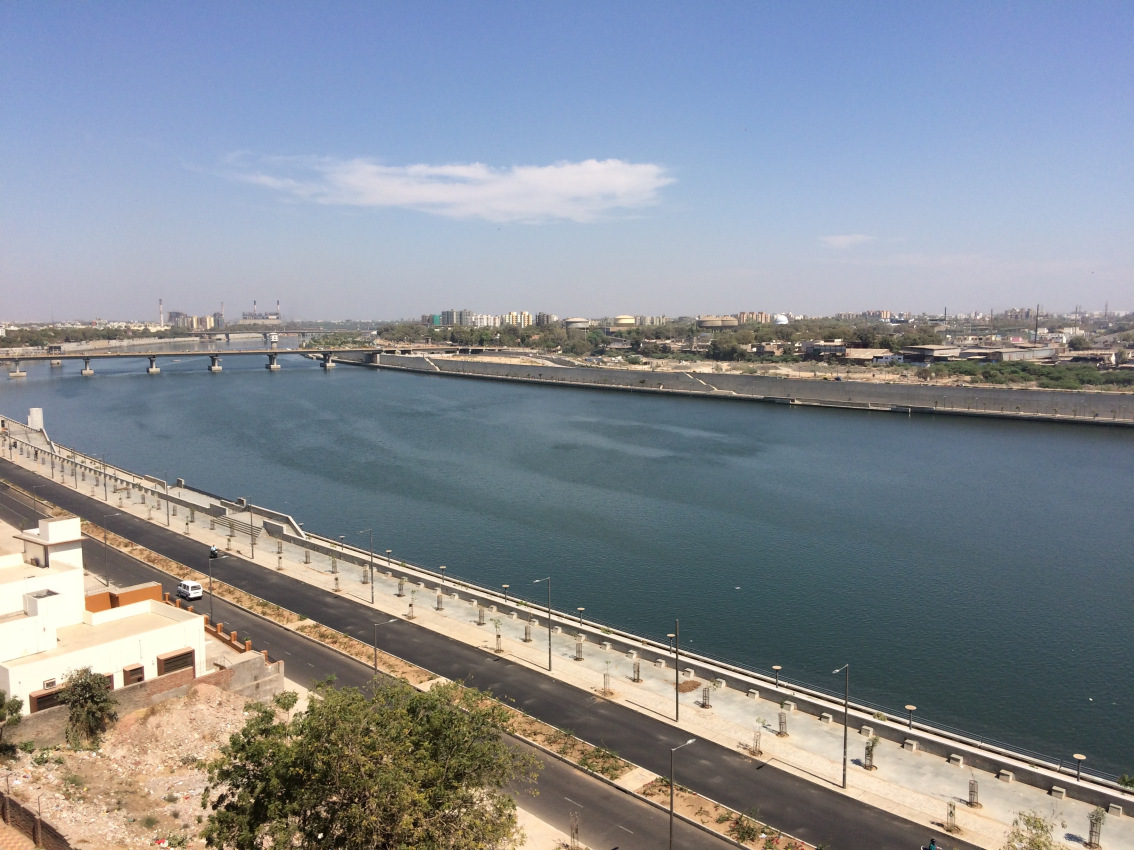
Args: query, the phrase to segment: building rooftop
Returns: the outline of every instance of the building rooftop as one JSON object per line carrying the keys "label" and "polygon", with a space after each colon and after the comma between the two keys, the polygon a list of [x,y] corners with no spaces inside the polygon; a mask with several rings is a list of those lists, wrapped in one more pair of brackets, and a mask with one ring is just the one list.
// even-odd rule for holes
{"label": "building rooftop", "polygon": [[15,668],[24,664],[38,664],[48,659],[68,655],[79,650],[90,649],[116,642],[125,638],[139,637],[153,630],[183,619],[197,616],[182,609],[176,609],[158,602],[150,602],[149,611],[134,613],[128,616],[95,625],[84,623],[59,627],[57,631],[57,643],[53,649],[9,660],[4,665],[9,668]]}

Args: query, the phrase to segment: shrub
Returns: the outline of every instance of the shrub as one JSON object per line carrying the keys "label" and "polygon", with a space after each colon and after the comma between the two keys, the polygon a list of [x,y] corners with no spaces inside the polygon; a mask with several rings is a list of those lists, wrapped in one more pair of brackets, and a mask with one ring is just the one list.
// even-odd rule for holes
{"label": "shrub", "polygon": [[145,829],[153,829],[159,822],[157,817],[153,815],[146,815],[140,822]]}
{"label": "shrub", "polygon": [[77,749],[85,744],[97,749],[101,736],[109,724],[117,720],[116,703],[111,694],[110,685],[105,676],[94,672],[89,666],[70,672],[59,695],[60,702],[68,707],[69,713],[66,735],[69,744]]}

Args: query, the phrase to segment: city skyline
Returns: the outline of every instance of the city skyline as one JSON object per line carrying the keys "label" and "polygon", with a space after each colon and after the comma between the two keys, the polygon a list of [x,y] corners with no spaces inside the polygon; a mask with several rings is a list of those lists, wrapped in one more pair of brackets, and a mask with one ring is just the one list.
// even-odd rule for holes
{"label": "city skyline", "polygon": [[1080,7],[974,3],[916,7],[882,2],[844,9],[820,4],[693,6],[448,7],[282,4],[271,6],[7,6],[0,14],[1,151],[0,272],[3,320],[38,321],[67,316],[147,317],[159,297],[176,310],[282,300],[294,317],[416,316],[424,307],[475,304],[488,314],[521,309],[590,316],[638,313],[689,315],[757,310],[829,315],[874,307],[908,313],[981,312],[1039,303],[1052,312],[1130,310],[1134,280],[1134,179],[1128,163],[1134,140],[1134,8],[1104,2]]}

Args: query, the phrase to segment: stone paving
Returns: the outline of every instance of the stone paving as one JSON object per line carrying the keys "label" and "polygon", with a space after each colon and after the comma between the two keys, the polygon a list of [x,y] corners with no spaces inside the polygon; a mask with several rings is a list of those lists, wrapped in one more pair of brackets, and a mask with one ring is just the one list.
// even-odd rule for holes
{"label": "stone paving", "polygon": [[[1094,806],[1071,799],[1058,799],[1041,789],[1018,782],[1005,783],[989,772],[953,765],[939,756],[903,749],[898,743],[882,739],[876,746],[873,772],[862,767],[866,740],[857,730],[861,725],[905,727],[905,717],[882,721],[852,710],[850,719],[848,783],[846,794],[920,824],[943,827],[950,803],[955,803],[955,819],[965,841],[993,849],[1001,846],[1015,813],[1029,808],[1067,823],[1057,834],[1064,846],[1082,846],[1088,834],[1088,815]],[[710,670],[706,663],[682,658],[680,681],[698,681],[702,685],[680,696],[680,725],[693,737],[748,751],[758,731],[763,761],[840,791],[843,765],[843,729],[840,721],[828,722],[800,711],[787,711],[787,737],[777,736],[780,696],[769,699],[772,683],[754,678],[749,682],[732,672]],[[416,576],[402,586],[385,571],[403,569],[396,558],[387,566],[384,551],[375,554],[375,608],[388,616],[407,616],[412,604],[414,623],[494,652],[499,630],[501,650],[510,658],[538,670],[548,668],[547,610],[505,602],[500,594],[456,585],[434,573],[405,568]],[[624,647],[627,639],[566,616],[554,616],[551,640],[554,677],[672,724],[674,713],[674,666],[671,652],[662,647],[643,645],[638,648],[640,681],[633,681],[634,660],[624,652],[602,647],[605,640]],[[342,561],[345,556],[369,561],[368,551],[347,545],[343,557],[313,552],[306,564],[304,547],[260,534],[255,547],[255,562],[370,605],[369,568]],[[182,507],[169,526],[202,542],[250,559],[249,538],[218,525],[210,531],[208,518],[199,511],[190,525]],[[1102,829],[1103,848],[1134,847],[1134,794],[1122,815],[1109,814]],[[151,495],[140,505],[137,494],[108,493],[111,507],[165,525],[166,511]],[[89,473],[78,489],[101,500],[104,492]],[[1077,781],[1073,775],[1051,773],[1050,784],[1070,789]],[[968,807],[970,778],[978,781],[981,808]],[[171,494],[204,505],[208,497],[171,487]],[[534,617],[530,643],[524,640],[528,616]],[[703,686],[710,686],[710,707],[702,707]],[[829,713],[841,721],[841,704],[832,704]],[[645,784],[654,776],[641,769],[635,775]],[[582,658],[576,661],[578,634],[583,634]],[[341,548],[339,542],[316,538],[325,547]],[[437,588],[443,588],[443,610],[437,610]],[[749,695],[749,688],[764,692],[759,698]],[[722,676],[726,687],[711,687]],[[72,484],[69,472],[62,481]]]}

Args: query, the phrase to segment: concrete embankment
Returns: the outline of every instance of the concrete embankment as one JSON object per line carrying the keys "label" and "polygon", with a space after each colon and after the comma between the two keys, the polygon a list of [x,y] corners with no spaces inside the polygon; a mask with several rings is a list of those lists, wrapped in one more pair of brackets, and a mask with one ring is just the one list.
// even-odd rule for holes
{"label": "concrete embankment", "polygon": [[433,357],[376,354],[336,358],[345,363],[432,374],[636,392],[645,392],[799,405],[893,412],[904,414],[945,414],[1134,427],[1134,395],[1127,393],[1024,389],[814,380],[722,373],[660,372],[638,370],[488,362]]}

